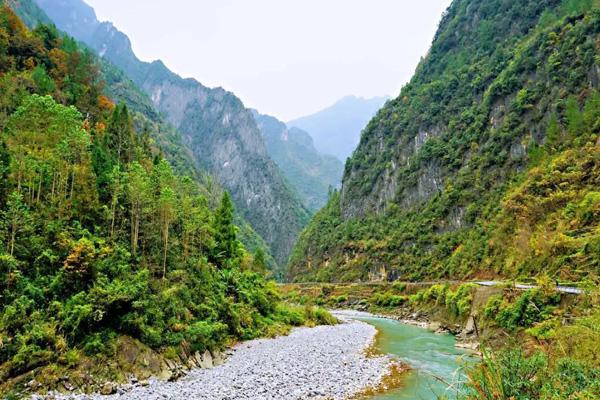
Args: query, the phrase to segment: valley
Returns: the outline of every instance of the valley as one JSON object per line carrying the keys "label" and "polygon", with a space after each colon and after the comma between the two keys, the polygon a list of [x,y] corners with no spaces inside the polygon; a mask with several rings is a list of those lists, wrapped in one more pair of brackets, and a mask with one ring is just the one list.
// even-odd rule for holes
{"label": "valley", "polygon": [[[344,4],[345,10],[365,15],[362,35],[347,47],[357,27],[336,21],[337,32],[313,39],[322,22],[317,17],[309,30],[274,29],[284,21],[297,26],[280,4],[246,3],[175,2],[162,10],[168,16],[198,13],[196,22],[180,29],[205,33],[182,40],[172,20],[142,30],[122,18],[118,27],[83,0],[1,0],[0,15],[0,396],[7,399],[327,399],[584,400],[600,398],[600,2],[596,0],[448,0],[428,50],[423,52],[413,74],[393,97],[372,95],[392,66],[376,69],[406,44],[405,26],[385,26],[387,35],[376,34],[384,5],[409,14],[424,4]],[[164,58],[144,62],[142,47],[157,31],[171,40]],[[197,70],[189,79],[175,70],[177,50]],[[223,73],[223,87],[205,84],[202,68]],[[374,73],[358,77],[350,71],[370,58]],[[161,4],[158,0],[138,10],[149,19]],[[300,13],[315,6],[309,1],[286,6]],[[96,8],[122,15],[121,7],[106,3]],[[297,91],[285,91],[280,80],[285,74]],[[340,63],[327,78],[310,67],[330,71],[337,58]],[[237,50],[246,62],[231,65]],[[281,95],[266,101],[263,93],[275,91]],[[212,41],[224,44],[210,54]],[[338,77],[348,77],[340,89]]]}

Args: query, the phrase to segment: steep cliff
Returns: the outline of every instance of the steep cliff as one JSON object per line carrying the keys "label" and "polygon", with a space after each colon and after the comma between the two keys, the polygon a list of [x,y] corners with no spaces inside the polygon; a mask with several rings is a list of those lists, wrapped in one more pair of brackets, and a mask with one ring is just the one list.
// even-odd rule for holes
{"label": "steep cliff", "polygon": [[[505,1],[495,0],[455,0],[443,17],[430,50],[398,97],[387,103],[369,123],[354,154],[346,164],[341,192],[334,195],[325,209],[319,213],[301,237],[290,264],[289,278],[300,280],[350,280],[482,276],[528,276],[543,273],[580,277],[598,269],[597,235],[593,233],[599,222],[597,215],[588,220],[583,231],[574,231],[568,223],[553,225],[548,219],[557,223],[587,207],[595,208],[594,179],[583,171],[593,171],[597,161],[597,95],[599,72],[600,15],[595,2],[584,0]],[[572,160],[573,176],[564,171],[565,159]],[[540,185],[549,185],[554,181],[557,198]],[[525,187],[518,186],[527,179],[534,180]],[[587,166],[574,161],[587,159]]]}
{"label": "steep cliff", "polygon": [[268,153],[280,169],[291,186],[297,191],[306,207],[312,211],[318,211],[327,201],[329,191],[339,187],[341,183],[341,178],[343,171],[343,165],[336,157],[319,153],[315,148],[313,140],[307,132],[297,128],[290,128],[284,123],[273,117],[254,112],[255,119],[263,135]]}
{"label": "steep cliff", "polygon": [[36,0],[40,6],[60,28],[86,43],[102,57],[108,60],[124,71],[127,76],[150,97],[154,105],[181,134],[197,165],[211,173],[232,195],[237,207],[249,223],[268,243],[275,258],[281,264],[285,263],[298,235],[308,218],[308,213],[298,198],[286,184],[278,168],[268,156],[262,137],[251,113],[235,95],[220,88],[208,88],[193,79],[184,79],[172,72],[160,61],[149,63],[140,61],[133,53],[129,39],[108,22],[98,22],[92,9],[80,0]]}

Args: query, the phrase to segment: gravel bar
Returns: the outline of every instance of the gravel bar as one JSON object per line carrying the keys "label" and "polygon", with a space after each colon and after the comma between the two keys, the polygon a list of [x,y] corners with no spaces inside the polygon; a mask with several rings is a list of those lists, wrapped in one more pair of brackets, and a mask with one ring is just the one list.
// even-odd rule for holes
{"label": "gravel bar", "polygon": [[105,400],[128,399],[137,400],[176,399],[236,400],[245,399],[261,400],[274,399],[346,399],[368,387],[377,386],[393,362],[388,356],[366,357],[364,351],[374,339],[376,330],[373,326],[339,316],[345,322],[334,326],[320,326],[312,328],[295,328],[290,335],[271,339],[260,339],[242,343],[234,347],[231,355],[224,364],[210,369],[194,369],[185,377],[175,382],[150,381],[148,386],[134,386],[109,396],[95,395],[59,395],[54,399],[93,400]]}

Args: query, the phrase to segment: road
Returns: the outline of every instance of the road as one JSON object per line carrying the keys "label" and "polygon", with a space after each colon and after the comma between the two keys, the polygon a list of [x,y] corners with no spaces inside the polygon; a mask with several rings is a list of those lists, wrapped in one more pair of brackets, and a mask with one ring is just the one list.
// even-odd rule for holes
{"label": "road", "polygon": [[[371,285],[377,286],[378,285],[384,285],[397,282],[415,285],[419,285],[428,286],[436,284],[453,284],[470,283],[463,281],[447,280],[449,281],[439,281],[417,282],[404,282],[400,281],[390,282],[369,282],[347,283],[348,284]],[[558,285],[557,289],[560,293],[579,295],[584,294],[584,290],[575,287]],[[482,286],[490,287],[504,285],[511,285],[511,282],[501,281],[477,281],[473,282],[469,282]],[[513,287],[517,289],[524,290],[532,289],[537,287],[537,285],[514,283]],[[297,283],[291,285],[308,286],[325,284],[322,282],[307,282],[303,283]],[[282,284],[286,285],[287,283]]]}
{"label": "road", "polygon": [[[557,286],[557,290],[562,293],[580,295],[584,293],[583,290],[575,287],[563,286]],[[506,282],[496,281],[480,281],[475,283],[482,286],[488,286],[488,287],[501,285],[506,284]],[[524,284],[515,283],[514,286],[515,288],[525,290],[532,289],[537,287],[536,285]]]}

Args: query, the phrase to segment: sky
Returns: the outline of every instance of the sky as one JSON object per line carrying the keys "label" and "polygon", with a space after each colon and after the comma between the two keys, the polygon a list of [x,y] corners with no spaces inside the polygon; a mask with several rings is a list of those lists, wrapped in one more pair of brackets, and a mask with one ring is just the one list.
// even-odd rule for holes
{"label": "sky", "polygon": [[412,75],[420,59],[428,50],[443,12],[452,0],[154,0],[86,0],[96,11],[99,21],[109,21],[130,37],[135,54],[144,61],[160,59],[173,71],[184,77],[192,77],[210,87],[220,86],[235,93],[247,106],[286,121],[321,110],[348,94],[367,98],[378,96],[395,96]]}

